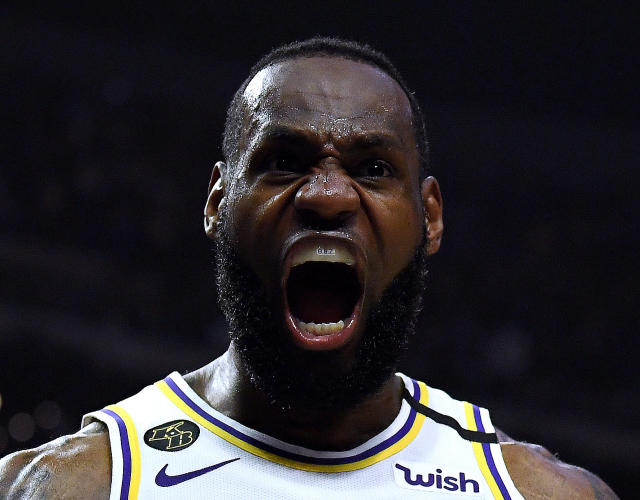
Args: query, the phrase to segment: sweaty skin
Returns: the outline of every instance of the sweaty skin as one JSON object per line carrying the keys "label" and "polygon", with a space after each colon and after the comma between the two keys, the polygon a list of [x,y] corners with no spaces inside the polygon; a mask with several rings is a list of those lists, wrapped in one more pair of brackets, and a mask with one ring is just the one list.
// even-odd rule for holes
{"label": "sweaty skin", "polygon": [[[430,178],[421,183],[418,174],[419,164],[410,103],[400,86],[382,71],[365,64],[338,58],[315,57],[277,63],[260,71],[246,88],[246,110],[243,116],[243,137],[234,167],[218,162],[212,175],[210,195],[205,209],[207,217],[215,220],[223,206],[239,257],[256,273],[274,307],[282,311],[282,325],[286,322],[281,296],[283,251],[296,238],[314,236],[310,227],[321,228],[324,235],[336,233],[352,242],[357,251],[365,278],[362,311],[352,333],[336,347],[332,363],[314,370],[334,370],[352,363],[360,339],[365,331],[367,314],[396,275],[408,264],[421,241],[427,222],[431,239],[430,252],[436,252],[442,228],[442,201],[436,179]],[[376,434],[395,418],[401,403],[398,381],[391,375],[381,389],[357,407],[344,411],[316,412],[299,409],[285,413],[270,404],[243,375],[233,344],[221,363],[228,365],[222,372],[230,379],[224,384],[233,390],[233,399],[210,383],[205,395],[215,408],[224,404],[228,416],[279,438],[317,448],[347,449]],[[303,350],[314,348],[293,335],[287,341]],[[368,168],[374,160],[380,160],[381,170],[374,177]]]}
{"label": "sweaty skin", "polygon": [[[365,281],[362,314],[349,337],[323,347],[336,352],[335,363],[350,364],[359,341],[366,332],[366,314],[395,276],[407,265],[426,230],[428,254],[437,252],[442,234],[442,200],[436,180],[430,177],[420,183],[418,157],[409,102],[399,85],[382,71],[362,63],[335,57],[298,58],[271,65],[259,72],[246,89],[242,138],[233,167],[219,161],[212,174],[205,212],[206,233],[214,239],[219,212],[224,208],[239,255],[256,272],[273,303],[282,309],[281,292],[282,252],[290,240],[306,233],[310,226],[338,230],[361,251]],[[245,377],[232,343],[227,353],[206,366],[184,377],[191,387],[214,408],[248,426],[291,443],[317,449],[345,450],[359,445],[386,427],[396,416],[401,404],[401,382],[391,375],[380,390],[355,407],[339,411],[294,409],[286,411],[274,407]],[[106,427],[95,423],[78,432],[34,449],[13,454],[0,460],[0,498],[109,498],[111,463]],[[529,499],[609,499],[617,497],[601,480],[584,470],[561,462],[543,448],[514,441],[499,432],[505,462],[518,489]],[[292,335],[285,340],[301,350],[314,348]],[[372,158],[384,162],[370,169]]]}

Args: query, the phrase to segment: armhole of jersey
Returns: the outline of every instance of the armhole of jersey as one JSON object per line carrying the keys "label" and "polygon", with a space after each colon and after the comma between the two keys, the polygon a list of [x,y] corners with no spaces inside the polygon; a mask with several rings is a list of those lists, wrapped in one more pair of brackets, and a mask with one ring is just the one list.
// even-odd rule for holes
{"label": "armhole of jersey", "polygon": [[[524,498],[517,489],[511,478],[505,465],[501,450],[500,443],[486,443],[472,442],[473,451],[477,462],[482,473],[495,499],[504,500],[524,500]],[[468,402],[464,402],[467,425],[470,430],[483,432],[494,433],[495,431],[490,418],[488,410],[479,407]]]}
{"label": "armhole of jersey", "polygon": [[137,500],[140,481],[140,454],[137,435],[131,419],[125,410],[116,405],[111,405],[102,410],[90,413],[82,418],[82,428],[95,420],[99,421],[107,425],[111,452],[111,459],[112,463],[111,472],[110,500]]}

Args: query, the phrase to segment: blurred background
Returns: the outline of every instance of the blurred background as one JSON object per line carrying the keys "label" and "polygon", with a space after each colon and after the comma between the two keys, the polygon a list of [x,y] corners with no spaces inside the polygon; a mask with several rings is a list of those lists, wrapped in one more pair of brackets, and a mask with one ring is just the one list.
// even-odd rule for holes
{"label": "blurred background", "polygon": [[131,2],[124,3],[16,3],[0,9],[0,456],[76,430],[82,414],[124,398],[171,371],[196,369],[224,351],[227,342],[213,283],[211,246],[202,231],[202,215],[210,169],[220,155],[220,141],[226,105],[256,59],[276,45],[322,33],[365,41],[388,54],[415,90],[429,120],[433,167],[444,193],[446,230],[443,249],[432,261],[430,286],[418,336],[401,369],[453,395],[492,408],[494,422],[514,438],[542,443],[562,459],[596,471],[623,497],[631,494],[631,480],[640,467],[640,393],[637,283],[639,278],[637,225],[640,135],[637,65],[637,18],[614,3],[592,7],[584,3],[498,7],[489,2],[358,2],[248,5],[213,2]]}

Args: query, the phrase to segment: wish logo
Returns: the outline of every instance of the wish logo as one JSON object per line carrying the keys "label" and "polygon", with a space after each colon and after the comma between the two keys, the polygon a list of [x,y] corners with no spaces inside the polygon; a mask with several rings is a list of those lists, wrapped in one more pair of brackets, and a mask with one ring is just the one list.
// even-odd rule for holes
{"label": "wish logo", "polygon": [[455,493],[464,493],[473,495],[480,493],[480,486],[479,482],[467,476],[464,472],[446,473],[440,467],[422,463],[405,462],[401,463],[397,462],[394,465],[394,476],[396,483],[404,488]]}
{"label": "wish logo", "polygon": [[144,435],[144,442],[149,446],[155,449],[163,451],[178,451],[186,448],[194,443],[199,436],[200,431],[198,425],[188,420],[177,420],[165,423],[146,431]]}

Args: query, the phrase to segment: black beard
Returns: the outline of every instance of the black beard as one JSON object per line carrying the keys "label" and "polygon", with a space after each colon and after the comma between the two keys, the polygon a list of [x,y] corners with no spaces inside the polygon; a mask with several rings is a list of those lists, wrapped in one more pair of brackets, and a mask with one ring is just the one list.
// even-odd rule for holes
{"label": "black beard", "polygon": [[354,356],[345,364],[339,352],[305,351],[293,345],[279,307],[270,303],[256,274],[238,256],[224,224],[220,224],[216,247],[217,284],[219,305],[229,324],[230,336],[240,360],[239,367],[257,390],[266,395],[271,403],[284,410],[299,408],[311,410],[344,409],[353,407],[381,389],[383,384],[395,373],[399,359],[413,333],[422,304],[426,278],[426,257],[422,245],[417,248],[409,265],[395,277],[366,319],[366,329]]}

